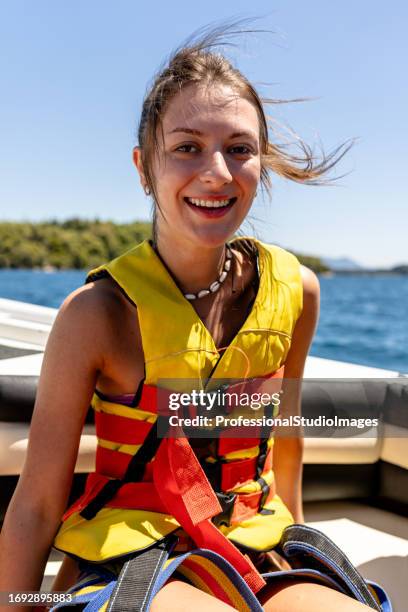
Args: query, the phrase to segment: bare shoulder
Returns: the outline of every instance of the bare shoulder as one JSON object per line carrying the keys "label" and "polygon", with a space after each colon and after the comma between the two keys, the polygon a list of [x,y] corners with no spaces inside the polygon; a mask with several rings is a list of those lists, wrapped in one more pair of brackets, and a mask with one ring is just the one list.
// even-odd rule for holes
{"label": "bare shoulder", "polygon": [[90,334],[96,329],[101,333],[112,330],[116,322],[124,323],[128,317],[135,314],[135,308],[123,294],[117,285],[109,279],[102,279],[88,284],[87,284],[71,293],[64,301],[59,312],[59,317],[74,323],[84,329],[89,329]]}
{"label": "bare shoulder", "polygon": [[67,296],[60,309],[63,314],[68,313],[72,316],[77,316],[82,315],[87,318],[108,316],[124,309],[127,301],[117,285],[109,279],[102,279],[95,282],[91,282],[77,289]]}
{"label": "bare shoulder", "polygon": [[121,338],[134,334],[138,327],[136,309],[122,293],[118,286],[109,279],[103,279],[90,283],[72,292],[64,301],[57,315],[47,346],[49,352],[54,346],[53,357],[63,346],[65,350],[87,358],[87,366],[99,371],[103,371],[110,360],[112,352],[112,346],[116,346]]}
{"label": "bare shoulder", "polygon": [[320,294],[320,285],[319,280],[316,274],[309,268],[301,264],[300,269],[303,286],[303,293],[304,301],[311,302],[318,302]]}

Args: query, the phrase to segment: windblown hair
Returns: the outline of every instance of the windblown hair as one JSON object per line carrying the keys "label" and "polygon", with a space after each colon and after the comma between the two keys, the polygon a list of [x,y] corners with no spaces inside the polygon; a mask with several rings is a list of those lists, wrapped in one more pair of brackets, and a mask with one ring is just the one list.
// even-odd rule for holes
{"label": "windblown hair", "polygon": [[353,142],[346,142],[327,155],[322,151],[319,157],[315,157],[313,149],[292,131],[293,142],[284,141],[272,142],[270,135],[275,131],[265,112],[264,105],[274,105],[303,100],[292,100],[262,99],[250,81],[217,49],[233,44],[228,40],[237,35],[262,31],[243,28],[249,20],[245,19],[230,23],[205,28],[195,34],[171,55],[166,65],[156,76],[144,99],[138,133],[142,164],[146,182],[157,204],[157,197],[152,169],[153,156],[159,149],[159,136],[162,132],[162,119],[171,100],[185,87],[194,84],[209,86],[219,84],[229,86],[254,106],[258,115],[260,134],[261,164],[261,184],[269,194],[271,183],[270,172],[299,183],[315,185],[328,183],[327,174],[349,149]]}

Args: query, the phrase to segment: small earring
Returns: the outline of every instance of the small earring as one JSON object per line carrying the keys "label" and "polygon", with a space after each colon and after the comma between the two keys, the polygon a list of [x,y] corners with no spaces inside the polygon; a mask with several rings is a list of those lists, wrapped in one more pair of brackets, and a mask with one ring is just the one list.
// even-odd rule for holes
{"label": "small earring", "polygon": [[146,185],[145,187],[144,185],[144,191],[146,196],[149,196],[151,193],[150,187]]}

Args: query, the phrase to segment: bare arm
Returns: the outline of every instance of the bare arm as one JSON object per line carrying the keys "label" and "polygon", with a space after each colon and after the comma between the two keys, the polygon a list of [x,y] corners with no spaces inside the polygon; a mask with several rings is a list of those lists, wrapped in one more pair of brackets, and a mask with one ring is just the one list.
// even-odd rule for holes
{"label": "bare arm", "polygon": [[[295,380],[300,382],[303,375],[305,361],[311,344],[317,323],[319,311],[319,281],[313,272],[302,266],[303,292],[303,310],[296,324],[290,349],[285,364],[285,377],[288,381],[284,388],[283,415],[292,414],[300,414],[301,394],[301,384],[296,384]],[[277,491],[293,515],[295,522],[300,523],[304,521],[302,505],[302,470],[303,440],[302,436],[286,437],[277,431],[274,445],[273,460]]]}
{"label": "bare arm", "polygon": [[49,550],[66,506],[73,474],[83,422],[90,402],[98,373],[103,367],[101,339],[101,330],[106,323],[103,319],[103,309],[94,288],[87,286],[75,292],[65,301],[58,315],[47,343],[32,421],[26,461],[15,492],[8,508],[0,538],[0,591],[39,590]]}

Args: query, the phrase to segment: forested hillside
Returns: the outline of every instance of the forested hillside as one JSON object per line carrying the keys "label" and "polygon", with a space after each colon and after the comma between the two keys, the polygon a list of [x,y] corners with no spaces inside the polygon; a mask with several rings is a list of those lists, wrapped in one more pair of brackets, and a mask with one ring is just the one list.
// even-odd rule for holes
{"label": "forested hillside", "polygon": [[151,223],[136,222],[127,224],[117,224],[112,222],[92,221],[77,219],[72,219],[64,222],[22,223],[4,222],[0,223],[0,267],[23,268],[41,268],[50,266],[59,269],[80,269],[94,267],[115,257],[151,235]]}
{"label": "forested hillside", "polygon": [[[71,219],[63,222],[53,221],[39,223],[17,222],[0,222],[0,268],[41,268],[50,267],[58,269],[89,269],[108,261],[134,246],[134,245],[151,236],[151,224],[147,222],[136,222],[124,224],[119,224],[107,221],[91,221],[79,219]],[[300,261],[317,272],[322,272],[328,269],[319,258],[298,255]]]}

